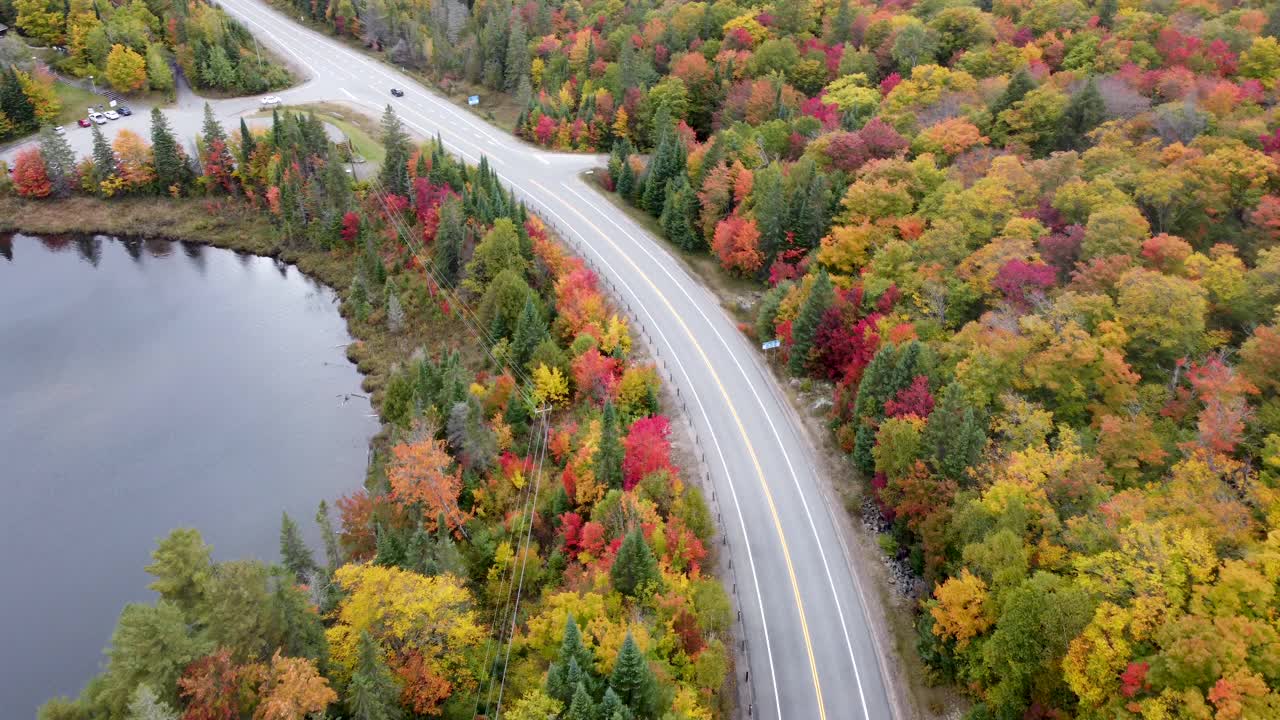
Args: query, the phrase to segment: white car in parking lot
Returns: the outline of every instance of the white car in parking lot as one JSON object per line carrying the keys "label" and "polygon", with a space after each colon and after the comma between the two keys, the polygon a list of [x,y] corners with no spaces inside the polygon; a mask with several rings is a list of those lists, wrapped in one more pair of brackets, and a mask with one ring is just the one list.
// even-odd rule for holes
{"label": "white car in parking lot", "polygon": [[105,117],[109,120],[116,120],[120,118],[119,114],[113,110],[109,110],[104,113]]}
{"label": "white car in parking lot", "polygon": [[90,112],[88,116],[90,120],[99,125],[106,124],[108,121],[106,116],[101,113],[95,112]]}
{"label": "white car in parking lot", "polygon": [[280,105],[283,101],[277,96],[266,96],[261,99],[261,105],[264,107],[271,107]]}

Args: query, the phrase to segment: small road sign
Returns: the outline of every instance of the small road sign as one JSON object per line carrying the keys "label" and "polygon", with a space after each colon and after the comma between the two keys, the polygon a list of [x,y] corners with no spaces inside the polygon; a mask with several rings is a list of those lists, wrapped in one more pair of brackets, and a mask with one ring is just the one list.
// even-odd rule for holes
{"label": "small road sign", "polygon": [[781,346],[781,339],[775,339],[766,342],[762,344],[762,350],[766,350],[775,349]]}
{"label": "small road sign", "polygon": [[469,106],[475,106],[479,104],[480,99],[479,95],[470,95],[467,100]]}

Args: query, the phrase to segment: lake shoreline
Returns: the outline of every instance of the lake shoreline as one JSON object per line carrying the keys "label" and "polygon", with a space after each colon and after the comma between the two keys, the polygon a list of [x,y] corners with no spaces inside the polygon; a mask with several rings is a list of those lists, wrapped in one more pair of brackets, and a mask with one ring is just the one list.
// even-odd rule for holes
{"label": "lake shoreline", "polygon": [[[97,234],[140,239],[158,238],[194,243],[284,261],[329,288],[342,299],[356,272],[355,262],[328,251],[290,249],[275,241],[273,228],[260,211],[237,200],[197,198],[163,198],[159,197],[102,199],[76,196],[59,200],[25,200],[14,197],[0,197],[0,231],[33,235]],[[380,405],[377,398],[397,364],[407,361],[416,347],[410,333],[396,337],[381,324],[367,322],[357,323],[347,311],[345,300],[337,308],[353,341],[346,349],[346,357],[362,375],[362,389],[370,394],[370,403],[376,413]],[[370,448],[377,449],[386,443],[387,425],[379,418],[380,431],[370,440]]]}

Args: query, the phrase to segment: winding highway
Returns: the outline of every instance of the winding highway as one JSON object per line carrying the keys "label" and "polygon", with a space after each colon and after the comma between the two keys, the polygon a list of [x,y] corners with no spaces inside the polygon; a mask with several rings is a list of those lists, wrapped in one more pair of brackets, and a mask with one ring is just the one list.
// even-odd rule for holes
{"label": "winding highway", "polygon": [[[703,453],[733,570],[725,582],[735,588],[747,652],[739,647],[738,679],[751,687],[750,717],[784,720],[885,720],[895,717],[882,657],[865,608],[864,589],[860,584],[818,477],[816,451],[771,372],[713,295],[668,252],[667,247],[580,179],[581,172],[603,164],[603,157],[549,153],[523,143],[428,90],[411,77],[296,22],[258,0],[218,0],[259,38],[311,77],[304,85],[280,93],[286,104],[341,100],[377,115],[389,102],[409,129],[425,137],[440,135],[449,150],[474,163],[484,154],[501,177],[591,263],[634,316],[678,391]],[[254,99],[216,101],[214,110],[224,118],[257,109]],[[189,107],[174,125],[179,134],[192,137],[198,127],[198,110]],[[70,132],[79,151],[86,152],[88,131]],[[145,138],[145,112],[128,119]],[[392,86],[406,91],[404,97],[392,98]]]}

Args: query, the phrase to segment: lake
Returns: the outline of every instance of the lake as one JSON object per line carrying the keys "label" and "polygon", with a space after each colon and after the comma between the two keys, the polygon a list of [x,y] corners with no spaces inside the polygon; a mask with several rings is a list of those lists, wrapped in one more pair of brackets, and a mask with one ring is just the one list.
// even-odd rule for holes
{"label": "lake", "polygon": [[357,488],[363,478],[368,440],[378,430],[356,370],[344,357],[349,338],[333,292],[290,266],[263,258],[192,244],[95,236],[44,238],[0,235],[0,570],[4,579],[0,598],[0,705],[9,717],[34,717],[35,707],[54,694],[75,695],[100,666],[115,621],[124,603],[154,600],[144,568],[157,540],[177,526],[196,527],[213,547],[215,561],[248,557],[277,561],[281,511],[290,512],[319,551],[314,515],[318,503]]}

